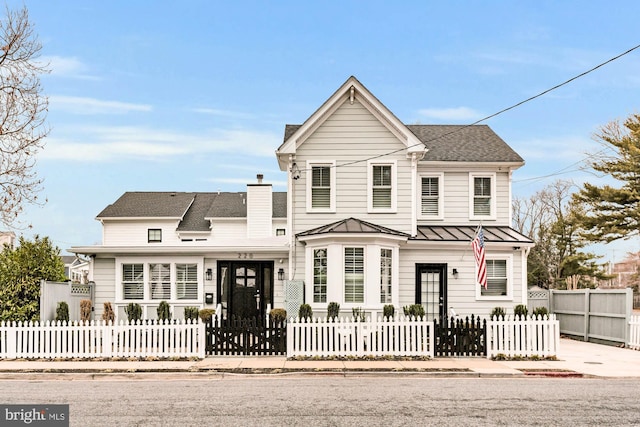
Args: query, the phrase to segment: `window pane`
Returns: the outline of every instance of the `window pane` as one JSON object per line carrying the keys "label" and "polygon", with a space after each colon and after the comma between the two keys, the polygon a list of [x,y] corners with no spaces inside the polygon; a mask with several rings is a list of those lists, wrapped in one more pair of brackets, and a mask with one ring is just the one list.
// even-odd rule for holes
{"label": "window pane", "polygon": [[380,275],[381,279],[380,288],[380,303],[392,303],[392,250],[388,249],[381,249],[380,262]]}
{"label": "window pane", "polygon": [[373,197],[372,204],[374,208],[391,208],[391,196],[392,192],[391,181],[391,171],[392,169],[390,165],[373,165],[372,173],[373,175],[373,184],[372,193]]}
{"label": "window pane", "polygon": [[506,260],[486,260],[487,270],[487,289],[481,288],[481,294],[487,296],[498,296],[507,295],[507,268]]}
{"label": "window pane", "polygon": [[178,299],[198,299],[198,285],[197,264],[176,264],[176,291]]}
{"label": "window pane", "polygon": [[491,215],[491,178],[485,177],[476,177],[474,180],[474,215],[487,216]]}
{"label": "window pane", "polygon": [[327,166],[313,166],[312,169],[311,198],[311,204],[312,208],[330,208],[331,197],[330,170],[331,168]]}
{"label": "window pane", "polygon": [[391,207],[391,188],[373,188],[373,207],[378,208],[387,208]]}
{"label": "window pane", "polygon": [[162,230],[160,229],[148,229],[148,242],[161,242],[162,238]]}
{"label": "window pane", "polygon": [[359,303],[364,302],[364,248],[345,248],[344,274],[345,280],[345,302]]}
{"label": "window pane", "polygon": [[124,300],[135,299],[144,299],[144,277],[143,264],[122,264],[122,274],[123,296]]}
{"label": "window pane", "polygon": [[316,249],[314,252],[314,279],[313,296],[314,302],[327,302],[327,258],[326,249]]}
{"label": "window pane", "polygon": [[151,292],[151,299],[169,300],[171,295],[170,291],[171,287],[170,266],[169,264],[149,264],[149,281]]}
{"label": "window pane", "polygon": [[434,216],[439,216],[439,192],[438,177],[422,177],[421,204],[421,211],[423,215]]}
{"label": "window pane", "polygon": [[487,177],[475,177],[474,180],[474,196],[491,196],[491,179]]}

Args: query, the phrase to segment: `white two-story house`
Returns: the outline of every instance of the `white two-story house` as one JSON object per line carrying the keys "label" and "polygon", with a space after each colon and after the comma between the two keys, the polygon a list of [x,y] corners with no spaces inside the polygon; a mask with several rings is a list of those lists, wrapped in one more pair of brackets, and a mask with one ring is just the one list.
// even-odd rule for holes
{"label": "white two-story house", "polygon": [[[269,184],[249,184],[246,193],[127,193],[97,216],[103,225],[103,245],[74,248],[70,251],[92,256],[91,278],[96,284],[96,312],[106,300],[118,305],[120,317],[127,302],[140,302],[151,319],[160,300],[168,300],[179,318],[181,306],[222,304],[226,314],[261,315],[270,307],[283,307],[293,312],[302,301],[311,305],[315,313],[323,314],[330,302],[339,302],[343,313],[359,307],[370,313],[381,313],[384,305],[393,304],[397,311],[409,304],[422,304],[430,318],[449,314],[486,316],[497,305],[511,311],[516,304],[527,304],[527,255],[534,242],[511,228],[511,180],[513,171],[525,164],[522,158],[487,126],[405,125],[355,78],[351,77],[301,125],[286,125],[283,144],[276,151],[278,164],[288,178],[287,193],[273,192]],[[480,224],[484,233],[488,280],[486,289],[478,283],[471,242]]]}

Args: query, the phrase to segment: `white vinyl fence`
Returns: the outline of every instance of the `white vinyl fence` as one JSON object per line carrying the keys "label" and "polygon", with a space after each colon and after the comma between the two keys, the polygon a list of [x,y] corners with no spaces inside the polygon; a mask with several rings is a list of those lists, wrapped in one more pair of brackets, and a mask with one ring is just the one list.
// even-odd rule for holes
{"label": "white vinyl fence", "polygon": [[197,321],[174,320],[170,321],[157,321],[145,320],[130,323],[123,321],[115,325],[101,321],[67,323],[63,322],[24,322],[0,323],[0,358],[12,359],[19,358],[86,358],[109,357],[205,357],[205,324]]}
{"label": "white vinyl fence", "polygon": [[434,338],[433,330],[435,324],[431,321],[399,317],[393,319],[369,318],[364,321],[355,321],[351,318],[324,319],[291,319],[287,325],[287,356],[383,356],[387,355],[402,356],[419,356],[434,357]]}
{"label": "white vinyl fence", "polygon": [[560,324],[553,313],[548,316],[529,317],[507,316],[503,319],[497,317],[487,321],[487,359],[499,355],[504,355],[508,357],[520,356],[525,357],[536,356],[541,357],[556,356],[558,351],[560,338]]}
{"label": "white vinyl fence", "polygon": [[628,345],[631,349],[640,350],[640,315],[631,316],[631,319],[629,323],[630,331],[630,335]]}

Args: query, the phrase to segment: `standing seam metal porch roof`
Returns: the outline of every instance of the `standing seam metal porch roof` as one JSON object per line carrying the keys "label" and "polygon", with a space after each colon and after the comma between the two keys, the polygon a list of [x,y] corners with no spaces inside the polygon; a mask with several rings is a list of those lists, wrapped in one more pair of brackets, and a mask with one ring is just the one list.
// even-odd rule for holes
{"label": "standing seam metal porch roof", "polygon": [[342,220],[302,232],[297,234],[298,237],[326,234],[356,233],[361,234],[384,234],[405,237],[409,238],[409,234],[371,223],[354,218],[353,217]]}

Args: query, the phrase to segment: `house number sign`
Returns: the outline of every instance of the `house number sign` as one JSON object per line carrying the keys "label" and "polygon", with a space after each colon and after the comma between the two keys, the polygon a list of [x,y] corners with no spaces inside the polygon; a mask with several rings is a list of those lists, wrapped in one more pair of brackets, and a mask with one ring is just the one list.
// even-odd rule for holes
{"label": "house number sign", "polygon": [[238,259],[252,259],[253,257],[253,253],[238,253]]}

